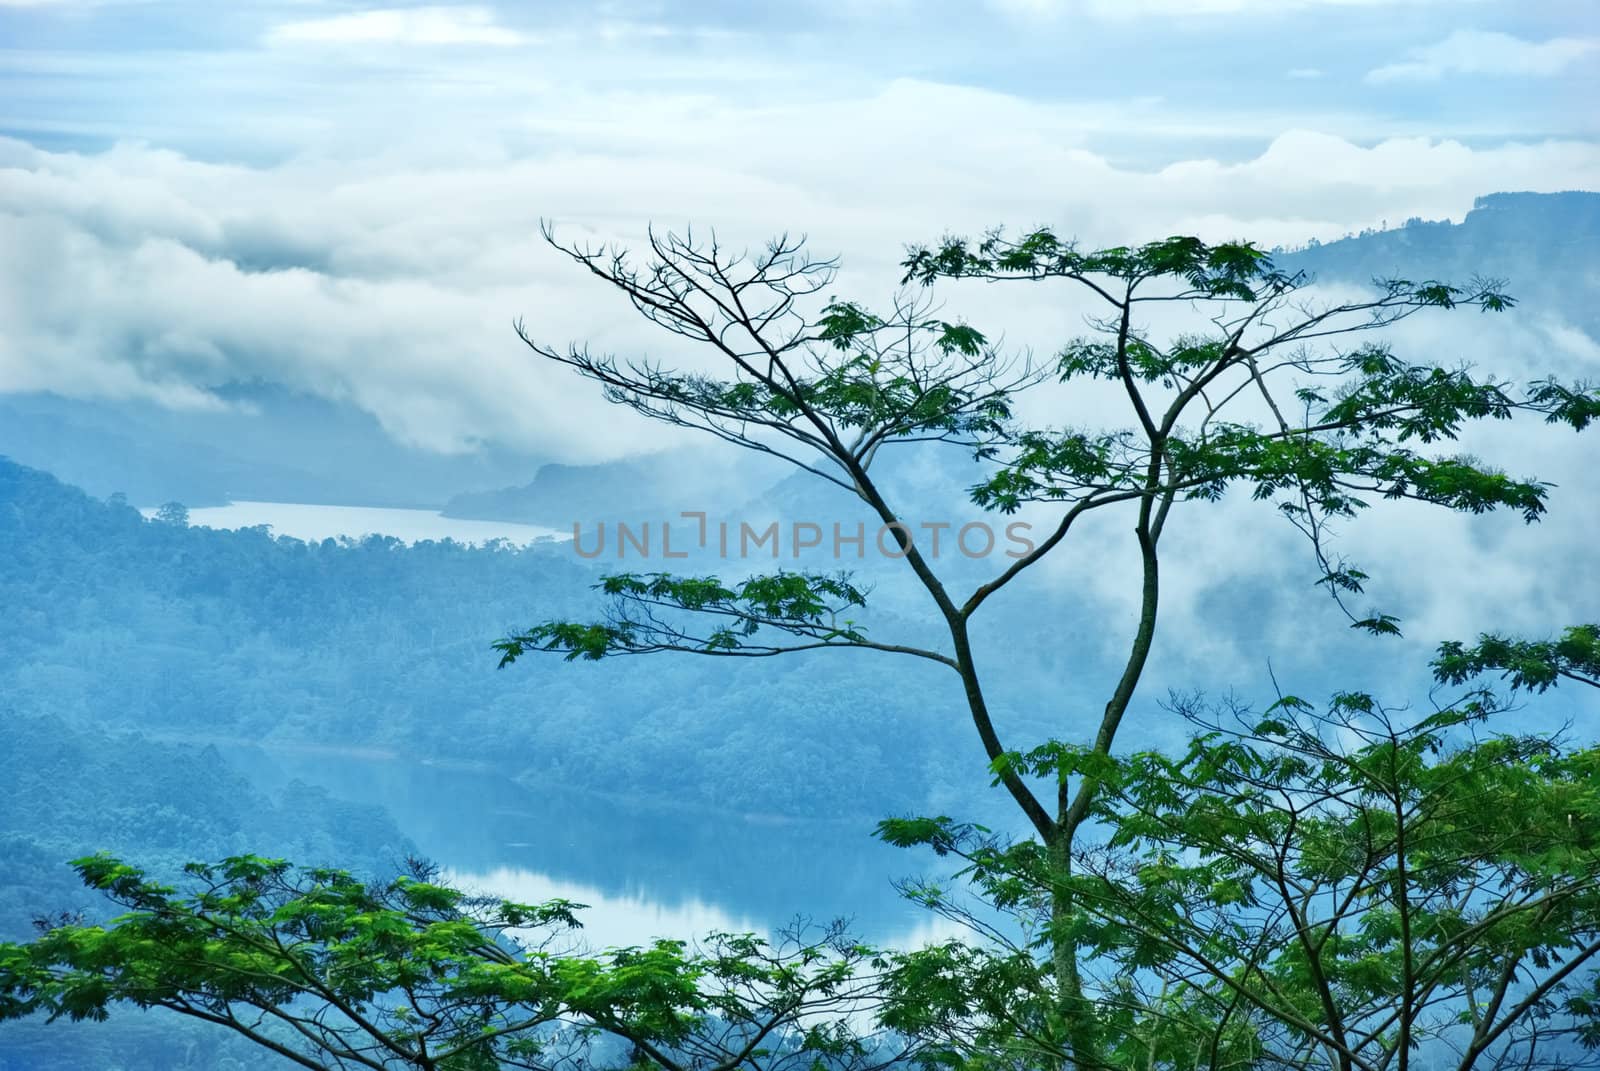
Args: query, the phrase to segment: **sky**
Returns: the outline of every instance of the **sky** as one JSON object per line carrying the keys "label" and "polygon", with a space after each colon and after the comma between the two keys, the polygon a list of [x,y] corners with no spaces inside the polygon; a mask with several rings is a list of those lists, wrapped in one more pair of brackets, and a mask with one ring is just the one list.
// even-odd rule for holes
{"label": "sky", "polygon": [[[659,446],[661,431],[607,412],[586,386],[528,359],[510,330],[520,316],[540,338],[691,362],[538,240],[540,218],[569,238],[638,241],[646,226],[715,228],[728,244],[758,244],[776,232],[804,233],[819,255],[840,255],[850,296],[887,297],[905,244],[1001,224],[1051,224],[1090,243],[1123,243],[1180,232],[1287,245],[1421,216],[1460,219],[1480,193],[1600,187],[1600,16],[1590,3],[1388,0],[841,0],[475,4],[396,7],[304,0],[223,4],[132,0],[0,0],[0,281],[0,388],[216,408],[218,383],[257,378],[364,408],[398,440],[449,453],[500,443],[573,462],[619,456]],[[1048,346],[1063,324],[1047,297],[1000,305],[977,300],[1021,344]]]}

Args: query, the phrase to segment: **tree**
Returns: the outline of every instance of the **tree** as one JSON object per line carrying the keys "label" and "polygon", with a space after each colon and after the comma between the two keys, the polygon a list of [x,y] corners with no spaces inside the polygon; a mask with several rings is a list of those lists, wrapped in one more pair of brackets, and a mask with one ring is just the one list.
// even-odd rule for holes
{"label": "tree", "polygon": [[[1376,339],[1339,350],[1333,341],[1373,334],[1424,309],[1502,311],[1513,303],[1491,279],[1456,286],[1433,280],[1378,279],[1369,298],[1345,303],[1316,302],[1303,275],[1283,272],[1255,245],[1180,238],[1087,252],[1043,229],[1014,238],[997,231],[974,243],[957,237],[909,251],[902,285],[966,279],[1070,285],[1102,305],[1091,336],[1070,341],[1050,366],[1009,359],[975,326],[943,319],[919,292],[906,293],[883,315],[854,302],[820,298],[836,269],[785,237],[754,254],[730,254],[715,241],[652,233],[642,266],[619,250],[560,245],[547,228],[545,237],[663,329],[706,347],[722,362],[720,377],[550,345],[517,328],[532,351],[599,384],[606,398],[649,417],[785,460],[856,495],[875,515],[937,612],[948,645],[934,648],[870,636],[853,618],[867,595],[846,576],[790,570],[734,582],[715,576],[621,573],[603,580],[607,616],[595,621],[545,621],[499,642],[503,667],[536,650],[589,659],[664,651],[758,658],[821,648],[869,649],[930,660],[950,668],[997,781],[1030,824],[1056,876],[1048,933],[1053,979],[1052,1046],[1081,1067],[1104,1065],[1095,1006],[1083,989],[1084,915],[1071,879],[1075,843],[1095,815],[1105,766],[1153,649],[1160,606],[1161,542],[1180,503],[1215,501],[1236,484],[1268,502],[1309,538],[1319,579],[1357,627],[1380,635],[1400,631],[1392,614],[1348,609],[1368,574],[1328,552],[1327,525],[1359,514],[1377,498],[1408,498],[1467,513],[1510,507],[1531,523],[1544,512],[1545,485],[1446,450],[1467,423],[1530,413],[1583,430],[1600,412],[1600,390],[1543,379],[1521,388],[1463,367],[1405,361]],[[1097,713],[1062,712],[1067,745],[1045,745],[1076,757],[1071,768],[1017,764],[991,714],[969,627],[988,600],[1062,545],[1085,516],[1121,510],[1141,563],[1139,615],[1118,681]],[[940,443],[967,450],[992,467],[971,494],[977,505],[1007,514],[1030,502],[1054,509],[1054,527],[1033,549],[966,594],[949,588],[873,468],[882,451],[911,443]],[[1126,423],[1102,427],[1030,428],[1013,419],[1014,398],[1048,379],[1109,381],[1120,394]],[[1151,310],[1196,310],[1195,331],[1160,340],[1145,323]],[[1054,792],[1041,798],[1029,776],[1053,774]]]}
{"label": "tree", "polygon": [[[1010,843],[981,828],[941,819],[885,823],[885,836],[897,843],[928,843],[963,860],[984,899],[1021,922],[1012,932],[1037,932],[1061,883],[1070,886],[1098,1013],[1094,1040],[1107,1065],[1193,1069],[1256,1066],[1404,1071],[1425,1044],[1429,1067],[1571,1067],[1587,1061],[1580,1050],[1600,1044],[1600,1004],[1591,980],[1600,955],[1600,747],[1567,748],[1554,738],[1489,731],[1501,704],[1481,690],[1425,717],[1385,708],[1365,694],[1339,693],[1322,713],[1298,697],[1284,696],[1262,714],[1183,699],[1176,708],[1202,729],[1178,757],[1146,752],[1121,758],[1043,751],[1017,761],[1094,774],[1101,786],[1092,810],[1097,826],[1075,852],[1075,872],[1063,876],[1034,842]],[[1023,944],[1006,939],[976,946],[957,941],[906,956],[890,979],[889,1022],[938,1039],[952,1059],[980,1067],[1007,1049],[1034,1064],[1067,1060],[1041,1006],[1044,969]],[[926,884],[911,891],[951,918],[972,922],[972,913],[946,889]]]}
{"label": "tree", "polygon": [[116,1003],[163,1008],[232,1030],[297,1065],[313,1069],[406,1068],[427,1071],[521,1068],[653,1067],[661,1071],[788,1070],[825,1065],[844,1071],[870,1071],[913,1052],[850,1024],[871,1020],[876,1006],[878,954],[845,938],[839,927],[791,931],[773,944],[751,935],[713,934],[697,949],[675,940],[585,955],[572,938],[583,906],[559,899],[536,905],[469,896],[446,885],[423,863],[390,882],[372,886],[335,869],[297,869],[284,861],[248,856],[186,867],[191,888],[182,894],[113,857],[97,856],[75,862],[83,880],[128,910],[104,927],[73,918],[40,920],[41,937],[27,945],[0,944],[0,1021],[35,1014],[102,1020]]}
{"label": "tree", "polygon": [[189,525],[189,512],[186,506],[179,502],[171,501],[160,506],[155,515],[154,519],[161,523],[182,527]]}
{"label": "tree", "polygon": [[1496,634],[1481,634],[1476,644],[1469,648],[1459,641],[1449,641],[1441,645],[1434,663],[1435,675],[1440,682],[1457,684],[1489,671],[1498,671],[1515,688],[1542,692],[1564,679],[1600,688],[1600,625],[1591,623],[1567,627],[1558,641],[1532,641],[1509,638]]}

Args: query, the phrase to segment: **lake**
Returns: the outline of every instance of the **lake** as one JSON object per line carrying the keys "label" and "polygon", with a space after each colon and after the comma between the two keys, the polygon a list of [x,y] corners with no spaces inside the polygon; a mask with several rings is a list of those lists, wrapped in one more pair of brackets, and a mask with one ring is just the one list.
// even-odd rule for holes
{"label": "lake", "polygon": [[777,822],[695,808],[675,809],[670,813],[618,799],[516,781],[491,771],[430,764],[395,755],[223,747],[227,759],[269,790],[295,779],[324,786],[338,798],[383,806],[426,856],[462,887],[527,902],[562,897],[586,905],[584,936],[595,947],[640,944],[656,937],[692,938],[713,931],[775,933],[803,915],[816,925],[847,917],[857,937],[901,948],[955,935],[955,928],[899,896],[892,882],[934,870],[928,854],[889,847],[871,837],[872,821],[800,820]]}
{"label": "lake", "polygon": [[[897,895],[892,882],[921,874],[931,863],[921,854],[885,846],[871,837],[872,821],[768,821],[693,807],[664,813],[615,799],[517,782],[486,769],[436,765],[412,757],[349,748],[292,750],[222,745],[229,759],[269,790],[292,779],[326,787],[337,798],[384,807],[423,853],[463,886],[523,901],[562,897],[590,905],[584,914],[586,938],[597,946],[637,944],[658,936],[688,938],[714,930],[775,932],[803,912],[819,925],[846,916],[863,938],[902,946],[953,933],[950,927]],[[502,538],[519,545],[570,534],[525,524],[447,518],[426,510],[243,501],[190,511],[190,524],[218,529],[271,525],[274,533],[310,541],[339,536],[389,535],[409,543],[447,538],[475,544]]]}
{"label": "lake", "polygon": [[[371,534],[391,536],[408,543],[448,539],[476,545],[502,538],[518,546],[544,539],[569,540],[570,533],[532,525],[507,522],[451,518],[430,510],[247,501],[236,501],[224,506],[194,508],[189,511],[190,525],[229,530],[269,524],[274,534],[309,541],[345,536],[358,539]],[[155,515],[155,507],[141,510],[147,518]]]}

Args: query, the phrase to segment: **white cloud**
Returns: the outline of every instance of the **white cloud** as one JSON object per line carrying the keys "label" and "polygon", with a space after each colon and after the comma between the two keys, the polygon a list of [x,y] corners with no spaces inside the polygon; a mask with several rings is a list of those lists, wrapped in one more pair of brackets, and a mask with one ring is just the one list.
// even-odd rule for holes
{"label": "white cloud", "polygon": [[493,9],[476,6],[451,7],[432,6],[428,7],[375,9],[345,15],[283,23],[272,28],[267,35],[268,44],[316,43],[321,44],[482,45],[507,46],[526,44],[530,39],[525,35],[500,25]]}
{"label": "white cloud", "polygon": [[1356,8],[1440,3],[1444,0],[989,0],[992,6],[1007,13],[1028,17],[1053,17],[1080,12],[1104,19],[1132,19],[1149,17],[1270,15],[1296,9],[1329,8]]}
{"label": "white cloud", "polygon": [[[600,349],[692,362],[703,358],[642,325],[602,287],[544,248],[536,236],[540,217],[554,217],[568,236],[638,240],[646,223],[716,225],[730,244],[757,243],[780,229],[809,233],[816,251],[843,254],[846,271],[836,289],[878,302],[892,290],[903,243],[994,225],[1052,223],[1095,244],[1188,232],[1284,244],[1335,237],[1385,219],[1462,217],[1476,196],[1498,189],[1552,190],[1600,186],[1600,145],[1559,141],[1480,147],[1427,139],[1391,139],[1367,148],[1321,132],[1286,132],[1255,157],[1234,163],[1195,158],[1154,170],[1120,166],[1082,147],[1086,125],[1119,122],[1105,110],[904,80],[877,92],[782,104],[620,92],[564,96],[558,109],[532,88],[523,116],[524,144],[562,148],[513,150],[464,130],[463,153],[420,142],[328,158],[305,153],[273,166],[216,165],[133,143],[95,154],[55,153],[0,139],[0,244],[19,253],[0,262],[0,389],[155,398],[172,405],[207,405],[209,385],[258,377],[363,407],[400,439],[448,451],[491,440],[576,460],[629,453],[663,431],[614,413],[580,382],[530,358],[509,331],[519,315],[547,340],[589,339]],[[982,288],[959,293],[960,310],[1043,352],[1080,323],[1047,292]]]}
{"label": "white cloud", "polygon": [[1405,61],[1372,69],[1365,77],[1368,82],[1436,81],[1450,75],[1480,75],[1545,77],[1557,75],[1600,49],[1600,38],[1557,37],[1543,42],[1526,41],[1504,33],[1469,30],[1459,30],[1436,44],[1411,50]]}

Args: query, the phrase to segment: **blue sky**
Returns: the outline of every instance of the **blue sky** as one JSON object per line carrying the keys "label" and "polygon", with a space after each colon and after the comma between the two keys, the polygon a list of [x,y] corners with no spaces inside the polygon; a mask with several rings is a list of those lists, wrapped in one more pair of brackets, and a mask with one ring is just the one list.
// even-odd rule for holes
{"label": "blue sky", "polygon": [[708,99],[736,108],[866,95],[902,79],[987,90],[1029,101],[1073,107],[1073,134],[1087,147],[1124,163],[1157,164],[1192,154],[1243,159],[1292,125],[1364,142],[1416,134],[1482,144],[1514,139],[1595,138],[1600,17],[1589,3],[1385,0],[818,0],[790,3],[544,3],[391,7],[319,2],[209,4],[127,0],[0,0],[0,64],[8,84],[0,130],[43,145],[88,148],[119,138],[146,139],[209,158],[258,160],[390,141],[397,111],[460,122],[515,149],[535,147],[529,127],[560,118],[559,97],[614,99],[628,93]]}

